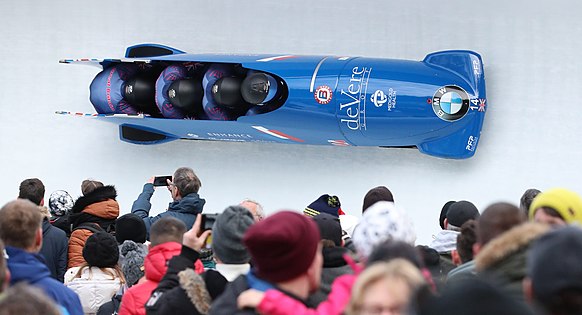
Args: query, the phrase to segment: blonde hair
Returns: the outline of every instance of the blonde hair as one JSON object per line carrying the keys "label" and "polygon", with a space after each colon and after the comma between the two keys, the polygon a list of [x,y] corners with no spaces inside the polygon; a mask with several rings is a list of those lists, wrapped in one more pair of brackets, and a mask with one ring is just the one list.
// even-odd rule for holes
{"label": "blonde hair", "polygon": [[426,282],[420,270],[407,260],[401,258],[397,258],[387,262],[374,263],[363,271],[358,277],[353,287],[350,301],[346,309],[346,315],[354,315],[359,314],[363,299],[369,287],[381,280],[397,281],[400,280],[407,284],[412,291],[426,283]]}
{"label": "blonde hair", "polygon": [[90,278],[92,276],[92,272],[91,268],[93,267],[98,268],[105,274],[109,276],[111,276],[111,280],[113,280],[117,278],[119,278],[121,285],[125,284],[126,280],[121,269],[120,265],[118,264],[112,267],[104,268],[94,266],[90,266],[86,261],[83,265],[81,265],[77,272],[73,278],[73,279],[78,278],[80,278],[84,269],[89,268],[89,274]]}

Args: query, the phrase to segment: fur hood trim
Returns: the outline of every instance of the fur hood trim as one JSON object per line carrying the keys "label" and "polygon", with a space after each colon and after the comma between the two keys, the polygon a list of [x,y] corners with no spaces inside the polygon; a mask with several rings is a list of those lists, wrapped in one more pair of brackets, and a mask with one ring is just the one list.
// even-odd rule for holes
{"label": "fur hood trim", "polygon": [[532,222],[528,222],[515,227],[507,231],[491,241],[484,247],[481,250],[475,259],[475,266],[477,271],[482,271],[492,266],[501,261],[510,255],[531,244],[530,243],[551,229],[548,225]]}
{"label": "fur hood trim", "polygon": [[87,207],[92,204],[104,201],[111,199],[115,200],[117,196],[116,190],[114,186],[109,185],[97,188],[90,193],[84,196],[79,197],[75,202],[73,207],[71,211],[73,213],[79,213],[83,211]]}
{"label": "fur hood trim", "polygon": [[210,307],[212,301],[207,289],[204,281],[201,276],[196,273],[193,269],[188,268],[178,273],[179,280],[180,286],[183,289],[190,300],[200,314],[208,314]]}

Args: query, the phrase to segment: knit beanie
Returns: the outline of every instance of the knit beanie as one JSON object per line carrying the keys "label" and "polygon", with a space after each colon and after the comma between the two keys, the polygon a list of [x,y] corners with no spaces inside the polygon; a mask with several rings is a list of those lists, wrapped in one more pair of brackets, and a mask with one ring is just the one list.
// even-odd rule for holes
{"label": "knit beanie", "polygon": [[383,186],[379,186],[369,190],[365,196],[363,201],[362,212],[365,212],[368,208],[374,204],[379,201],[385,201],[394,202],[393,196],[391,192],[387,187]]}
{"label": "knit beanie", "polygon": [[126,240],[119,246],[121,257],[123,257],[121,267],[124,276],[126,280],[127,285],[130,287],[135,284],[138,280],[144,276],[145,271],[144,264],[144,260],[148,252],[147,247],[143,244],[138,244],[131,240]]}
{"label": "knit beanie", "polygon": [[248,229],[242,241],[247,247],[251,255],[254,268],[258,277],[269,282],[277,283],[293,279],[306,272],[314,261],[320,239],[320,234],[317,226],[312,219],[293,211],[280,211],[253,225]]}
{"label": "knit beanie", "polygon": [[543,207],[548,207],[557,211],[564,220],[568,223],[576,222],[582,225],[582,199],[577,193],[563,188],[555,188],[544,192],[536,196],[531,205],[529,211],[529,218],[533,220],[536,210]]}
{"label": "knit beanie", "polygon": [[52,192],[49,198],[49,204],[48,202],[50,212],[52,216],[57,216],[57,217],[65,215],[71,210],[74,204],[74,200],[69,193],[63,190],[59,190]]}
{"label": "knit beanie", "polygon": [[476,206],[472,203],[468,201],[462,200],[454,203],[450,205],[447,211],[446,217],[449,225],[459,228],[466,222],[469,220],[475,220],[479,218],[480,214]]}
{"label": "knit beanie", "polygon": [[115,236],[117,240],[118,244],[123,244],[125,240],[129,240],[142,244],[146,242],[146,235],[147,233],[145,223],[141,217],[133,213],[129,213],[119,217],[115,223]]}
{"label": "knit beanie", "polygon": [[313,217],[320,213],[327,213],[336,217],[343,213],[341,209],[341,204],[337,196],[331,196],[327,194],[321,196],[304,209],[304,214],[310,217]]}
{"label": "knit beanie", "polygon": [[405,242],[411,245],[415,244],[416,236],[412,222],[404,211],[400,208],[396,207],[394,203],[385,201],[380,201],[368,208],[363,215],[362,219],[356,228],[352,238],[358,254],[364,260],[369,256],[375,246],[383,241],[391,239]]}
{"label": "knit beanie", "polygon": [[231,206],[227,208],[217,217],[212,229],[212,248],[215,255],[225,264],[247,264],[250,260],[250,255],[242,242],[243,237],[248,228],[254,223],[254,218],[251,212],[247,209],[241,206]]}
{"label": "knit beanie", "polygon": [[88,238],[82,251],[83,257],[89,265],[102,268],[111,268],[115,266],[119,259],[119,251],[117,242],[114,236],[106,232],[99,231],[99,232],[93,234]]}

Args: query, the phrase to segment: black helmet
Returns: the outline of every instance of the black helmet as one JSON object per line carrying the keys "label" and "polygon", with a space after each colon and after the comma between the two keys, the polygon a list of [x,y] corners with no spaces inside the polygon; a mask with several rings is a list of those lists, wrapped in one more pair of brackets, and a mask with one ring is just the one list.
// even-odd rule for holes
{"label": "black helmet", "polygon": [[242,103],[241,90],[241,79],[234,77],[223,77],[215,82],[215,83],[212,87],[212,95],[217,104],[227,108],[234,108]]}
{"label": "black helmet", "polygon": [[171,83],[168,89],[168,94],[169,100],[172,105],[177,107],[187,112],[191,112],[194,107],[196,103],[200,104],[203,96],[202,86],[200,80],[187,79],[189,80],[177,80]]}

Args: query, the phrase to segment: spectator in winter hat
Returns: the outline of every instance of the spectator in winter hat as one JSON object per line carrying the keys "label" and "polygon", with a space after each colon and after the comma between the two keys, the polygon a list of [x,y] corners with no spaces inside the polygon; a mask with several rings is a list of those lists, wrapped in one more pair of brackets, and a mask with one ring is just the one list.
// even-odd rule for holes
{"label": "spectator in winter hat", "polygon": [[452,261],[452,251],[456,249],[456,243],[460,228],[465,222],[472,219],[474,220],[478,218],[480,214],[478,210],[472,202],[462,200],[455,202],[449,206],[443,223],[445,229],[440,231],[428,247],[435,249],[440,254],[440,267],[442,279],[440,280],[444,281],[447,275],[455,266]]}
{"label": "spectator in winter hat", "polygon": [[524,281],[524,292],[528,300],[539,306],[548,314],[559,315],[582,314],[582,268],[580,264],[582,260],[582,230],[576,226],[570,226],[556,229],[540,237],[532,246],[527,256],[527,277]]}
{"label": "spectator in winter hat", "polygon": [[45,185],[37,178],[25,179],[20,185],[19,192],[19,198],[29,200],[37,206],[37,211],[40,211],[43,216],[42,226],[43,234],[43,244],[40,253],[44,258],[52,277],[62,282],[65,273],[67,269],[67,262],[68,240],[65,232],[57,228],[52,226],[49,220],[50,215],[44,204]]}
{"label": "spectator in winter hat", "polygon": [[321,196],[316,200],[306,207],[303,212],[306,216],[313,217],[320,213],[327,213],[336,217],[337,217],[341,214],[344,214],[341,208],[341,204],[339,198],[336,196],[331,196],[326,194]]}
{"label": "spectator in winter hat", "polygon": [[529,209],[533,201],[541,192],[540,190],[532,188],[533,189],[527,189],[523,194],[520,199],[520,209],[527,215],[525,216],[529,216]]}
{"label": "spectator in winter hat", "polygon": [[70,223],[69,218],[70,213],[74,204],[74,200],[69,193],[63,190],[59,190],[52,192],[49,198],[49,210],[51,214],[50,223],[54,226],[62,230],[66,233],[67,237],[70,237],[71,231]]}
{"label": "spectator in winter hat", "polygon": [[321,275],[321,281],[320,288],[309,297],[307,304],[314,307],[318,305],[325,300],[330,292],[333,281],[341,275],[354,273],[352,269],[344,259],[344,255],[347,255],[350,251],[343,247],[342,230],[339,219],[326,213],[320,213],[313,218],[319,229],[321,237],[322,243],[323,267]]}
{"label": "spectator in winter hat", "polygon": [[130,213],[119,217],[116,221],[115,226],[115,236],[119,249],[119,259],[118,263],[125,277],[127,286],[130,287],[135,284],[138,280],[144,276],[144,260],[148,252],[148,248],[146,244],[146,229],[145,224],[141,218],[134,214]]}
{"label": "spectator in winter hat", "polygon": [[89,194],[96,189],[103,187],[105,186],[102,182],[91,179],[87,179],[82,181],[81,186],[81,191],[83,196],[85,196]]}
{"label": "spectator in winter hat", "polygon": [[357,253],[361,260],[365,262],[375,246],[387,239],[391,239],[403,241],[413,245],[416,239],[416,236],[412,222],[404,211],[397,207],[392,202],[380,201],[368,208],[364,214],[360,222],[354,232],[353,241],[356,247]]}
{"label": "spectator in winter hat", "polygon": [[391,191],[387,187],[383,186],[379,186],[369,190],[366,194],[363,201],[362,212],[363,213],[371,206],[377,202],[381,201],[385,201],[394,202],[394,199]]}
{"label": "spectator in winter hat", "polygon": [[70,214],[69,218],[72,228],[71,235],[69,239],[68,268],[80,266],[85,263],[82,252],[86,241],[95,231],[103,230],[112,233],[115,229],[115,222],[119,215],[120,211],[119,203],[116,200],[117,192],[114,186],[110,185],[104,185],[100,182],[92,180],[86,180],[81,184],[83,195],[76,200]]}
{"label": "spectator in winter hat", "polygon": [[246,208],[241,206],[230,206],[223,211],[217,218],[212,229],[212,247],[216,264],[216,270],[222,274],[230,283],[239,276],[247,273],[250,269],[250,255],[242,240],[245,233],[251,225],[255,223],[252,213]]}
{"label": "spectator in winter hat", "polygon": [[545,223],[552,225],[564,225],[574,223],[582,224],[582,199],[576,192],[561,188],[555,188],[539,194],[534,199],[530,207],[529,216],[530,220]]}
{"label": "spectator in winter hat", "polygon": [[79,295],[84,313],[96,313],[100,306],[109,301],[121,288],[125,283],[125,278],[118,263],[119,255],[118,245],[115,237],[108,233],[100,231],[91,235],[88,239],[83,249],[83,256],[86,262],[83,266],[75,267],[68,270],[65,276],[65,285],[70,288]]}
{"label": "spectator in winter hat", "polygon": [[[229,285],[224,292],[212,305],[210,314],[240,314],[237,305],[237,297],[245,290],[252,288],[263,291],[277,287],[279,293],[287,296],[295,300],[304,301],[319,287],[323,260],[321,250],[319,229],[312,219],[292,211],[281,211],[251,226],[245,234],[243,241],[251,255],[253,263],[255,269],[246,275],[240,276]],[[245,310],[243,313],[253,313]]]}
{"label": "spectator in winter hat", "polygon": [[77,295],[58,281],[50,276],[50,272],[43,259],[38,253],[42,245],[43,234],[41,225],[42,217],[36,205],[27,200],[20,199],[7,204],[0,209],[0,239],[4,241],[8,267],[10,271],[10,284],[13,285],[20,282],[27,282],[42,290],[58,304],[63,307],[72,315],[79,315],[83,314],[82,306]]}
{"label": "spectator in winter hat", "polygon": [[263,206],[258,202],[254,200],[250,199],[245,199],[238,204],[248,209],[253,214],[254,220],[258,222],[259,221],[263,220],[265,218],[265,214],[263,208]]}
{"label": "spectator in winter hat", "polygon": [[49,198],[49,210],[53,218],[54,217],[61,217],[67,215],[71,210],[74,204],[74,200],[67,191],[61,190],[56,191],[52,192]]}
{"label": "spectator in winter hat", "polygon": [[132,213],[128,213],[119,217],[116,221],[115,236],[117,241],[120,245],[129,240],[139,244],[142,244],[146,242],[146,228],[142,218]]}

